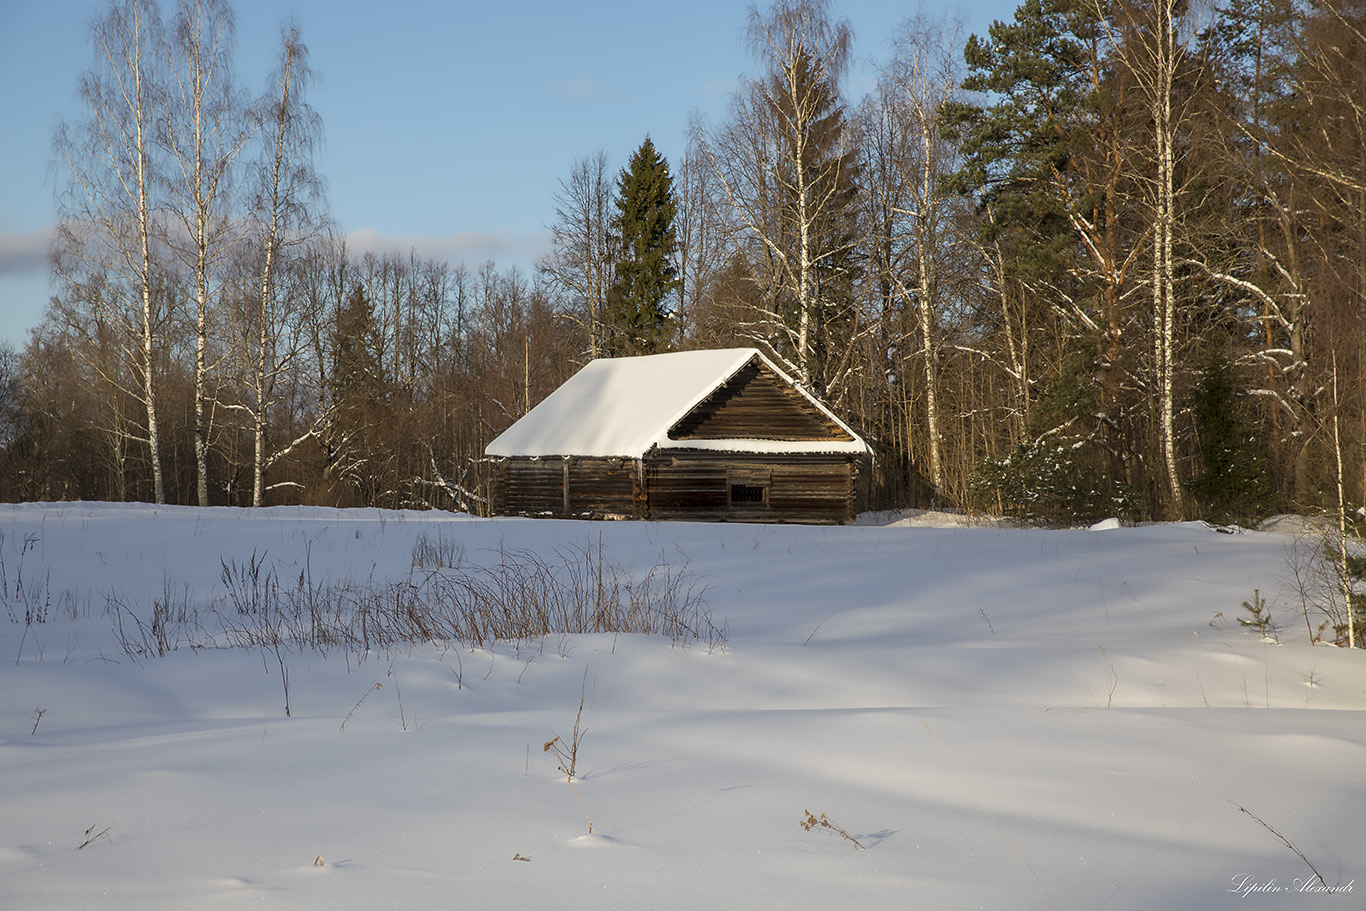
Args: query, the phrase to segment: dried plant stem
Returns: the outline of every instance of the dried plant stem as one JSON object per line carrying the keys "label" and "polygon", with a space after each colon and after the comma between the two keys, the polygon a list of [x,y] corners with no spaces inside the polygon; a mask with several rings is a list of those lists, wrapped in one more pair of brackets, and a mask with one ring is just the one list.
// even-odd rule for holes
{"label": "dried plant stem", "polygon": [[1324,887],[1331,890],[1321,874],[1301,851],[1285,836],[1276,829],[1254,813],[1242,806],[1238,806],[1239,811],[1250,817],[1272,834],[1305,863]]}
{"label": "dried plant stem", "polygon": [[397,676],[395,675],[391,666],[389,670],[389,675],[393,680],[399,708],[401,728],[405,731],[409,730],[406,723],[406,716],[403,707],[401,692]]}
{"label": "dried plant stem", "polygon": [[593,834],[593,824],[590,818],[585,805],[572,780],[568,782],[578,801],[585,816],[588,826],[588,834]]}
{"label": "dried plant stem", "polygon": [[354,713],[371,693],[376,690],[382,688],[382,684],[376,681],[357,702],[345,717],[339,728],[339,732],[344,731],[345,726],[349,721]]}
{"label": "dried plant stem", "polygon": [[581,692],[581,696],[570,741],[567,745],[558,734],[552,731],[553,739],[543,744],[543,752],[552,752],[558,760],[558,769],[564,773],[571,784],[576,776],[577,750],[587,729],[581,729],[581,719],[586,697],[586,683],[589,670],[586,666]]}
{"label": "dried plant stem", "polygon": [[93,825],[84,832],[85,839],[77,848],[77,850],[82,849],[101,837],[105,836],[112,827],[107,827],[92,835],[96,826]]}
{"label": "dried plant stem", "polygon": [[866,850],[865,846],[852,836],[842,827],[830,820],[824,812],[818,818],[810,810],[804,810],[805,817],[800,823],[803,829],[811,831],[817,828],[823,828],[829,830],[850,842],[859,850]]}

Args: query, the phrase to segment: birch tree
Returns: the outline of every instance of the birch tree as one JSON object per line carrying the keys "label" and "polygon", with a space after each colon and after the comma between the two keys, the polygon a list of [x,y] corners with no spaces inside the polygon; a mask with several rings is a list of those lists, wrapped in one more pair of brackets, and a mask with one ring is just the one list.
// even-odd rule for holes
{"label": "birch tree", "polygon": [[873,245],[884,249],[875,279],[885,284],[885,296],[894,307],[913,314],[919,340],[920,384],[924,393],[926,449],[931,485],[939,495],[944,491],[943,434],[940,417],[939,366],[941,351],[941,316],[951,279],[945,274],[957,248],[962,248],[955,224],[962,205],[948,180],[957,167],[955,148],[942,137],[940,117],[946,103],[956,95],[959,81],[954,60],[956,40],[947,36],[941,25],[923,17],[905,22],[894,40],[893,58],[882,74],[876,100],[867,114],[878,121],[865,127],[865,133],[880,136],[882,176],[873,183],[877,209]]}
{"label": "birch tree", "polygon": [[1177,175],[1180,135],[1190,114],[1188,98],[1177,98],[1178,76],[1190,81],[1191,56],[1188,41],[1194,33],[1186,17],[1190,6],[1183,0],[1139,0],[1131,4],[1116,4],[1112,10],[1098,0],[1092,0],[1092,10],[1105,35],[1114,59],[1121,61],[1145,97],[1150,119],[1152,168],[1149,180],[1151,263],[1150,289],[1153,330],[1153,367],[1158,406],[1157,431],[1171,515],[1183,515],[1183,488],[1175,448],[1175,413],[1177,283],[1174,248],[1181,189]]}
{"label": "birch tree", "polygon": [[118,340],[136,380],[127,389],[138,398],[145,415],[144,437],[152,476],[152,494],[156,503],[166,503],[158,406],[160,360],[164,356],[167,298],[162,292],[156,255],[159,233],[157,127],[166,103],[157,65],[162,39],[160,12],[151,0],[113,0],[91,29],[94,63],[79,79],[78,92],[83,110],[81,120],[60,123],[54,142],[54,153],[60,173],[59,217],[54,257],[58,281],[70,290],[97,283],[104,288],[95,305],[117,326]]}
{"label": "birch tree", "polygon": [[680,341],[698,337],[710,321],[705,311],[718,275],[730,251],[721,219],[722,208],[712,170],[697,141],[694,129],[674,181],[678,208],[676,223],[678,245],[678,328]]}
{"label": "birch tree", "polygon": [[850,59],[853,35],[847,22],[831,20],[825,0],[780,0],[765,13],[750,8],[747,36],[753,52],[766,69],[764,75],[747,81],[733,99],[728,123],[702,137],[702,146],[735,217],[738,244],[746,253],[751,276],[760,286],[765,312],[757,313],[745,332],[771,350],[815,395],[826,396],[838,389],[851,366],[852,340],[860,331],[851,296],[859,236],[854,225],[858,159],[853,133],[846,121],[839,85]]}
{"label": "birch tree", "polygon": [[[1308,285],[1311,363],[1320,412],[1331,410],[1334,435],[1343,441],[1333,449],[1356,454],[1345,461],[1344,497],[1359,504],[1366,495],[1366,460],[1359,456],[1366,441],[1366,152],[1366,6],[1358,0],[1315,0],[1307,5],[1291,76],[1297,105],[1287,107],[1277,134],[1271,137],[1267,147],[1285,164],[1289,176],[1302,190],[1301,236],[1310,259],[1311,280]],[[1334,391],[1330,402],[1325,390],[1331,385]]]}
{"label": "birch tree", "polygon": [[615,198],[606,153],[600,150],[593,155],[577,160],[554,198],[556,221],[552,227],[551,251],[538,267],[556,289],[570,296],[586,331],[590,357],[596,358],[603,353],[603,321],[607,293],[613,281],[613,247],[610,226],[615,208]]}
{"label": "birch tree", "polygon": [[1182,484],[1176,461],[1174,415],[1176,284],[1173,260],[1173,239],[1176,220],[1176,135],[1178,119],[1173,102],[1174,78],[1187,53],[1178,35],[1177,0],[1153,0],[1148,41],[1140,46],[1144,65],[1138,68],[1139,78],[1149,96],[1153,122],[1154,148],[1157,172],[1153,194],[1154,207],[1152,302],[1155,321],[1154,346],[1160,414],[1159,433],[1168,488],[1174,515],[1180,517],[1183,512]]}
{"label": "birch tree", "polygon": [[215,394],[209,389],[215,364],[210,363],[212,321],[216,318],[221,292],[221,271],[242,233],[234,185],[237,160],[251,133],[246,110],[234,84],[231,65],[235,41],[234,15],[227,0],[180,0],[165,46],[168,97],[160,132],[168,154],[167,211],[174,225],[168,234],[169,248],[188,275],[189,297],[193,302],[194,350],[193,430],[199,506],[210,506],[208,459]]}
{"label": "birch tree", "polygon": [[252,428],[252,505],[264,505],[266,470],[314,432],[313,428],[273,452],[268,452],[268,435],[279,382],[308,350],[306,294],[291,291],[281,279],[291,253],[310,244],[322,228],[322,184],[313,167],[313,151],[322,134],[322,122],[304,99],[314,75],[308,63],[308,48],[301,40],[298,26],[284,27],[269,89],[254,108],[259,152],[252,168],[253,282],[243,301],[250,301],[239,318],[241,348],[247,364],[248,401],[236,405],[247,413]]}

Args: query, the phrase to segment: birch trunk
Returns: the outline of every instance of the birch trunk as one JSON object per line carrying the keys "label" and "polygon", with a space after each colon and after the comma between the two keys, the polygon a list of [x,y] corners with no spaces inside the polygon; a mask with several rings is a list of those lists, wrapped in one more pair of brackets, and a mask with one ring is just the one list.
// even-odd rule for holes
{"label": "birch trunk", "polygon": [[[265,137],[258,166],[257,219],[264,223],[259,241],[262,260],[251,321],[255,323],[250,360],[251,403],[247,407],[252,421],[253,439],[252,506],[264,506],[265,474],[272,461],[312,434],[313,429],[272,456],[267,453],[267,440],[278,377],[293,364],[304,347],[298,323],[300,308],[281,306],[278,300],[278,273],[286,249],[309,244],[317,235],[320,226],[310,207],[320,191],[311,162],[311,152],[322,125],[302,100],[312,73],[307,61],[308,48],[301,42],[297,27],[287,26],[282,32],[278,63],[273,79],[274,95],[262,101],[259,111],[261,136]],[[317,312],[308,316],[317,322]]]}
{"label": "birch trunk", "polygon": [[79,86],[87,117],[74,126],[61,123],[53,147],[65,173],[60,221],[54,253],[59,276],[79,298],[95,288],[94,305],[112,315],[129,382],[114,367],[101,374],[137,399],[146,413],[146,435],[138,440],[147,445],[155,503],[166,502],[157,401],[161,331],[160,308],[162,276],[155,256],[157,168],[155,126],[160,110],[160,87],[155,66],[160,39],[160,16],[153,4],[142,0],[115,2],[93,26],[94,66],[82,75]]}
{"label": "birch trunk", "polygon": [[1345,491],[1345,477],[1340,428],[1340,410],[1339,377],[1336,353],[1331,357],[1333,409],[1332,421],[1334,450],[1336,469],[1337,514],[1339,535],[1338,542],[1338,564],[1336,568],[1346,615],[1348,648],[1356,648],[1355,610],[1348,551],[1347,506]]}
{"label": "birch trunk", "polygon": [[1172,0],[1160,0],[1157,11],[1158,23],[1154,61],[1156,70],[1153,103],[1158,172],[1156,225],[1154,245],[1154,309],[1158,322],[1156,337],[1160,408],[1160,436],[1169,495],[1175,518],[1184,514],[1184,500],[1175,453],[1174,402],[1174,364],[1175,282],[1173,264],[1174,207],[1175,203],[1173,146],[1175,142],[1172,101],[1174,71],[1177,64],[1176,26]]}
{"label": "birch trunk", "polygon": [[248,136],[244,112],[236,96],[230,69],[235,33],[232,10],[225,0],[181,0],[165,50],[166,65],[172,89],[163,138],[175,169],[169,189],[173,215],[180,225],[170,244],[191,276],[195,309],[193,428],[197,483],[197,502],[201,507],[209,505],[209,457],[212,418],[209,412],[213,398],[209,388],[213,366],[209,362],[211,322],[216,316],[217,272],[238,239],[230,192],[236,159]]}
{"label": "birch trunk", "polygon": [[924,372],[926,388],[926,414],[931,480],[936,496],[941,495],[944,488],[944,476],[941,452],[941,432],[938,407],[938,362],[939,356],[937,330],[935,323],[936,305],[931,270],[933,239],[928,225],[929,207],[933,192],[934,162],[930,119],[921,118],[922,159],[921,164],[921,210],[916,227],[917,242],[918,290],[920,329],[924,346]]}
{"label": "birch trunk", "polygon": [[140,258],[140,287],[142,303],[142,379],[148,426],[148,442],[152,464],[155,502],[159,504],[167,502],[160,452],[159,424],[156,404],[155,360],[156,356],[155,315],[152,297],[153,272],[151,250],[152,221],[150,207],[149,139],[147,132],[153,113],[148,107],[147,74],[144,69],[145,41],[143,16],[147,12],[140,3],[134,2],[130,4],[133,21],[132,56],[125,60],[131,71],[135,89],[134,94],[136,132],[135,149],[137,207],[138,215],[137,224]]}
{"label": "birch trunk", "polygon": [[263,246],[264,257],[256,311],[258,321],[253,369],[253,507],[264,506],[264,483],[267,416],[272,396],[274,357],[274,332],[275,316],[273,308],[276,252],[279,241],[286,134],[291,107],[292,73],[296,55],[293,41],[287,40],[282,53],[281,96],[273,121],[274,133],[271,152],[267,192],[269,212]]}

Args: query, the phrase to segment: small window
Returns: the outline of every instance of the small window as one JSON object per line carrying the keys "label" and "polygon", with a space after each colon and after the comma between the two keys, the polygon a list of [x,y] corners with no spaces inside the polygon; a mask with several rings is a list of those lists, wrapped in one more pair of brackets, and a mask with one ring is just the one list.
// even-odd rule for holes
{"label": "small window", "polygon": [[730,501],[731,505],[750,504],[764,505],[767,501],[767,486],[741,483],[730,483]]}

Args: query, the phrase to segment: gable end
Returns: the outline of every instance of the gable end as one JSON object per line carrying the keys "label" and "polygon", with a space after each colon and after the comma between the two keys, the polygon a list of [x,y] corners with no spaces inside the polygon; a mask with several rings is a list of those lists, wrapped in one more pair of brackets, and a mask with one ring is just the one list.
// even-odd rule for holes
{"label": "gable end", "polygon": [[790,441],[827,441],[850,442],[855,438],[824,414],[814,404],[756,357],[668,430],[668,438],[675,441],[698,440],[751,439]]}

